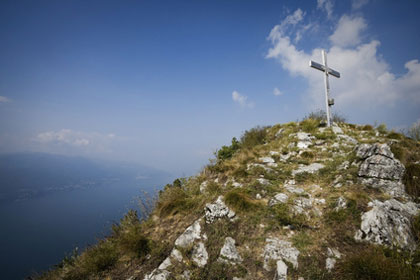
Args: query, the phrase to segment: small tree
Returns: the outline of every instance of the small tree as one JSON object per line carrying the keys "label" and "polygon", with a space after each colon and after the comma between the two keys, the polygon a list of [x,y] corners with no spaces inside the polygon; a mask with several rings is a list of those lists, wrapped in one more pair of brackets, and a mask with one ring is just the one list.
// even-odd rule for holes
{"label": "small tree", "polygon": [[413,124],[408,130],[408,137],[412,138],[413,140],[420,141],[420,120],[416,121],[418,122],[413,123]]}

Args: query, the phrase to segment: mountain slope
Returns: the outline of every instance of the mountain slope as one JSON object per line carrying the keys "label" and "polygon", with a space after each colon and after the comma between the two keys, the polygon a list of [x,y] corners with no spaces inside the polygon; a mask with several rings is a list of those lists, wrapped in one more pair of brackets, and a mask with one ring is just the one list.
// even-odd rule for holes
{"label": "mountain slope", "polygon": [[69,257],[57,268],[41,276],[40,279],[275,279],[419,279],[420,252],[419,248],[420,230],[419,206],[420,144],[399,134],[382,129],[341,123],[330,128],[321,127],[318,120],[308,119],[302,122],[253,129],[246,132],[239,141],[233,138],[231,146],[223,146],[216,158],[195,177],[177,179],[160,193],[155,207],[148,220],[140,222],[134,212],[129,212],[119,225],[114,226],[112,235],[78,256]]}

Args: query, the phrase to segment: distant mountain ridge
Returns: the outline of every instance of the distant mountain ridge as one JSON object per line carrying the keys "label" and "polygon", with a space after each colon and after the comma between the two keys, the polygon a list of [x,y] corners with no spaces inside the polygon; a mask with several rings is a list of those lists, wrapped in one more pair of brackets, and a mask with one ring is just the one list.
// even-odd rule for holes
{"label": "distant mountain ridge", "polygon": [[112,162],[93,160],[81,157],[73,157],[60,155],[41,153],[15,153],[13,154],[4,154],[0,155],[0,202],[19,200],[47,194],[56,191],[61,191],[91,187],[105,182],[116,181],[123,179],[128,179],[137,180],[143,183],[155,183],[157,178],[162,178],[162,183],[171,177],[169,173],[150,167],[136,164]]}

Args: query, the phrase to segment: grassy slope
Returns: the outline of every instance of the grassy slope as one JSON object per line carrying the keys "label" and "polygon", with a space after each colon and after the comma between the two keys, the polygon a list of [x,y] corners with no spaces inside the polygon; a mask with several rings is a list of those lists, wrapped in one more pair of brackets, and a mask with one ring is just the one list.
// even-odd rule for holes
{"label": "grassy slope", "polygon": [[[239,220],[233,223],[222,219],[203,228],[208,237],[206,245],[209,255],[209,262],[205,268],[198,268],[192,263],[185,264],[192,273],[192,279],[230,279],[234,276],[250,279],[272,279],[274,274],[263,269],[261,255],[267,236],[276,236],[289,239],[300,250],[299,269],[288,268],[291,279],[302,276],[306,279],[417,279],[420,275],[419,268],[405,262],[420,263],[420,251],[413,255],[353,241],[353,236],[360,223],[361,213],[367,210],[367,203],[373,199],[386,200],[388,196],[377,190],[369,189],[357,183],[357,165],[344,170],[338,170],[338,166],[345,161],[356,162],[353,145],[332,146],[340,140],[329,129],[320,134],[317,121],[309,119],[300,123],[291,123],[248,131],[240,140],[241,148],[233,141],[232,146],[223,148],[224,152],[196,176],[179,180],[167,186],[160,194],[156,206],[148,220],[140,222],[134,212],[129,212],[119,225],[115,225],[111,236],[88,249],[81,254],[68,257],[57,267],[39,277],[39,279],[126,279],[131,276],[141,279],[160,264],[169,254],[177,237],[194,221],[203,215],[205,203],[213,202],[219,195],[224,195],[226,204],[238,214]],[[420,188],[415,176],[420,176],[417,162],[420,158],[420,144],[399,134],[381,129],[377,130],[369,126],[358,126],[347,124],[339,124],[345,133],[363,143],[385,143],[396,140],[392,147],[394,153],[409,170],[404,179],[411,194],[418,197]],[[327,202],[320,207],[323,215],[319,216],[311,212],[310,216],[292,214],[290,210],[293,199],[300,195],[294,193],[286,204],[269,207],[268,202],[277,192],[284,192],[284,180],[293,179],[291,172],[301,164],[309,164],[315,162],[323,163],[325,167],[317,175],[305,174],[295,177],[299,186],[316,198],[324,198]],[[219,252],[226,236],[232,236],[236,241],[238,249],[244,260],[241,265],[231,266],[217,262]],[[260,168],[247,169],[247,164],[258,162],[258,158],[269,155],[269,151],[277,151],[283,154],[294,152],[298,153],[285,162],[280,161],[280,155],[273,156],[278,164],[272,173]],[[299,131],[309,132],[324,143],[298,155],[299,150],[289,144],[298,140],[288,135]],[[327,247],[337,248],[345,255],[330,274],[324,270]],[[334,208],[340,195],[348,199],[348,208],[336,212]],[[414,229],[420,240],[420,218],[413,222]],[[256,180],[262,176],[270,181],[270,185],[263,185]],[[206,193],[200,193],[200,183],[208,182]],[[243,188],[233,188],[233,181],[241,183]],[[344,184],[340,189],[331,186],[338,182]],[[285,129],[280,137],[274,136],[281,128]],[[255,199],[258,193],[263,199]],[[185,255],[192,253],[186,250]]]}

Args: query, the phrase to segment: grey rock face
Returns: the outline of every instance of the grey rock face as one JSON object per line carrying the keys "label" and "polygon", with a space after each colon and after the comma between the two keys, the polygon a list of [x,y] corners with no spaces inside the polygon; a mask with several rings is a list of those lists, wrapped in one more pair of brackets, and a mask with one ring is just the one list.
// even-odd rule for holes
{"label": "grey rock face", "polygon": [[287,195],[283,193],[279,193],[275,195],[269,202],[269,206],[271,206],[281,203],[286,203],[288,199],[288,195]]}
{"label": "grey rock face", "polygon": [[169,277],[171,272],[164,270],[155,269],[149,274],[144,277],[144,280],[167,280]]}
{"label": "grey rock face", "polygon": [[194,247],[192,253],[192,260],[200,267],[204,267],[207,263],[208,259],[208,255],[207,251],[203,242],[198,242]]}
{"label": "grey rock face", "polygon": [[278,260],[276,263],[276,271],[275,275],[274,280],[287,280],[287,271],[288,267],[287,266],[282,260]]}
{"label": "grey rock face", "polygon": [[378,188],[382,189],[387,193],[395,197],[407,197],[401,180],[405,171],[404,167],[398,160],[394,158],[389,146],[386,144],[375,144],[371,145],[367,144],[360,144],[356,150],[356,155],[364,160],[359,168],[358,175],[360,177],[359,181],[364,184],[374,188]]}
{"label": "grey rock face", "polygon": [[262,157],[258,159],[260,160],[260,161],[270,167],[277,167],[277,164],[276,164],[274,159],[271,157]]}
{"label": "grey rock face", "polygon": [[356,149],[356,156],[362,159],[365,159],[373,155],[381,155],[390,158],[394,158],[394,156],[390,148],[387,144],[381,144],[375,143],[377,144],[363,144],[359,145]]}
{"label": "grey rock face", "polygon": [[176,240],[174,245],[185,248],[193,244],[194,241],[200,239],[201,229],[200,223],[201,219],[200,219],[196,221],[183,232],[185,233],[181,234]]}
{"label": "grey rock face", "polygon": [[219,260],[225,262],[235,263],[239,263],[243,261],[237,250],[234,239],[230,237],[226,237],[224,244],[220,252],[220,256]]}
{"label": "grey rock face", "polygon": [[405,187],[402,183],[401,181],[394,181],[375,178],[359,178],[360,183],[369,186],[373,188],[376,188],[384,190],[385,192],[393,197],[400,197],[408,199],[410,199],[405,191]]}
{"label": "grey rock face", "polygon": [[266,243],[263,254],[264,260],[264,267],[268,272],[270,269],[270,259],[275,261],[280,260],[285,260],[293,264],[294,268],[298,268],[298,257],[300,253],[297,249],[292,246],[291,242],[283,240],[276,238],[267,238]]}
{"label": "grey rock face", "polygon": [[235,212],[227,207],[223,201],[223,197],[219,196],[217,200],[213,203],[206,204],[205,211],[205,215],[206,223],[212,223],[217,219],[219,219],[225,217],[231,219],[235,217]]}
{"label": "grey rock face", "polygon": [[297,170],[293,170],[292,173],[293,176],[297,174],[303,173],[305,172],[310,173],[314,173],[318,171],[319,169],[324,168],[324,165],[319,163],[312,163],[312,164],[305,166],[300,166]]}
{"label": "grey rock face", "polygon": [[355,139],[347,135],[343,134],[339,134],[338,137],[338,138],[343,140],[348,143],[354,145],[358,144],[358,141]]}
{"label": "grey rock face", "polygon": [[403,165],[396,159],[377,154],[376,154],[367,158],[361,165],[358,174],[361,177],[366,177],[383,179],[390,180],[398,180],[402,179],[405,169]]}
{"label": "grey rock face", "polygon": [[373,208],[362,215],[361,229],[357,231],[355,238],[357,240],[365,240],[377,244],[397,247],[414,251],[416,243],[411,231],[411,218],[418,213],[419,209],[417,205],[414,202],[402,203],[394,199],[392,199],[382,202],[376,200],[368,204]]}

